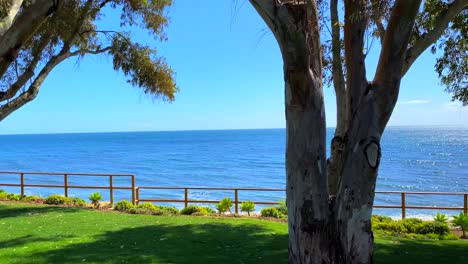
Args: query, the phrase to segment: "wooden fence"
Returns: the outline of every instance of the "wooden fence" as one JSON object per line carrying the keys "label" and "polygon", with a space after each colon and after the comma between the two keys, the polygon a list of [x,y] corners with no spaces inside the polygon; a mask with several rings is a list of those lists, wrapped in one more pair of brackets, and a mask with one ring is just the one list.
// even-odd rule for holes
{"label": "wooden fence", "polygon": [[[285,189],[273,188],[240,188],[206,187],[175,187],[153,186],[135,186],[135,175],[129,174],[101,174],[79,173],[61,173],[39,172],[0,172],[0,175],[17,175],[19,179],[19,183],[2,183],[0,180],[0,186],[20,187],[21,195],[25,195],[25,187],[63,188],[65,197],[69,196],[69,189],[98,189],[109,190],[110,203],[114,204],[114,190],[131,190],[131,202],[136,205],[141,202],[178,203],[183,203],[185,208],[191,203],[207,203],[214,204],[219,203],[219,200],[202,200],[190,199],[189,195],[189,191],[194,190],[221,191],[228,191],[233,192],[235,213],[239,213],[239,205],[246,199],[239,199],[239,193],[252,192],[285,192]],[[374,205],[374,208],[395,209],[401,209],[402,219],[406,218],[406,209],[437,210],[451,210],[462,211],[468,215],[468,192],[410,192],[388,191],[376,191],[376,194],[396,195],[400,195],[400,204],[392,205]],[[433,195],[460,196],[463,200],[463,206],[424,206],[408,205],[406,202],[407,195]],[[147,198],[141,198],[142,194],[146,190],[179,190],[184,192],[184,199],[169,199]],[[82,185],[69,185],[69,177],[108,177],[110,183],[104,186]],[[63,184],[29,184],[25,182],[25,175],[38,175],[55,177],[59,176],[63,177]],[[116,177],[127,177],[131,179],[130,185],[124,186],[115,186],[113,180]],[[252,201],[256,204],[263,205],[274,205],[278,204],[277,202],[261,201]]]}
{"label": "wooden fence", "polygon": [[[80,173],[68,173],[46,172],[0,172],[0,175],[15,175],[19,176],[19,183],[15,184],[9,183],[4,183],[0,182],[0,186],[20,187],[20,191],[21,195],[25,195],[25,187],[58,188],[63,188],[65,197],[69,197],[69,189],[94,189],[109,190],[110,203],[113,204],[114,200],[114,190],[131,190],[131,200],[135,205],[135,192],[136,188],[135,183],[135,176],[130,174],[102,174]],[[109,184],[104,186],[82,185],[69,185],[69,177],[108,177]],[[56,177],[63,177],[63,184],[29,184],[25,182],[25,175],[36,175]],[[126,177],[131,179],[130,185],[126,186],[114,186],[114,177]]]}

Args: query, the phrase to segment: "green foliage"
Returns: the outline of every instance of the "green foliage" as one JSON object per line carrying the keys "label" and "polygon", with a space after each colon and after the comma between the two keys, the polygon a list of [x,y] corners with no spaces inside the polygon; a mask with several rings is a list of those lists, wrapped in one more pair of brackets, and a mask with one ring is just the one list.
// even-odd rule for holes
{"label": "green foliage", "polygon": [[242,202],[240,206],[240,210],[243,212],[247,212],[247,213],[250,217],[250,212],[255,211],[255,204],[251,201],[244,201],[246,202]]}
{"label": "green foliage", "polygon": [[279,201],[279,205],[277,207],[279,212],[284,215],[287,216],[288,214],[287,206],[286,201],[285,199]]}
{"label": "green foliage", "polygon": [[64,204],[68,203],[69,199],[66,197],[62,195],[58,194],[53,194],[49,196],[44,200],[44,202],[45,204],[56,205]]}
{"label": "green foliage", "polygon": [[7,200],[8,193],[2,190],[0,193],[0,200]]}
{"label": "green foliage", "polygon": [[[468,35],[468,12],[465,10],[457,15],[451,22],[449,26],[443,33],[442,37],[435,42],[431,48],[431,52],[434,54],[439,50],[443,51],[441,57],[437,58],[435,69],[438,74],[442,84],[446,87],[446,91],[452,94],[452,101],[457,100],[468,106],[468,45],[465,43]],[[437,17],[447,11],[451,4],[440,0],[427,0],[424,4],[424,11],[418,16],[417,23],[418,37],[434,29],[437,24]]]}
{"label": "green foliage", "polygon": [[74,197],[69,199],[70,200],[70,204],[77,207],[86,207],[87,205],[86,201],[78,197]]}
{"label": "green foliage", "polygon": [[464,239],[465,237],[466,239],[466,232],[468,229],[468,215],[461,212],[460,213],[458,216],[452,216],[453,218],[452,223],[457,226],[459,226],[462,230]]}
{"label": "green foliage", "polygon": [[371,220],[373,224],[379,222],[384,222],[393,221],[391,217],[387,216],[377,215],[372,215]]}
{"label": "green foliage", "polygon": [[185,208],[180,211],[180,214],[187,215],[207,215],[215,213],[215,212],[212,208],[208,207],[204,207],[193,205],[192,205]]}
{"label": "green foliage", "polygon": [[113,41],[110,52],[113,56],[113,64],[115,70],[121,70],[125,75],[129,77],[128,83],[143,88],[144,93],[172,101],[174,100],[174,94],[178,91],[173,78],[174,72],[167,64],[163,57],[156,57],[156,51],[147,47],[142,46],[138,44],[129,43],[127,39],[120,36],[116,36]]}
{"label": "green foliage", "polygon": [[134,206],[130,201],[124,200],[122,200],[118,202],[114,205],[114,210],[121,211],[128,211],[133,208],[134,208]]}
{"label": "green foliage", "polygon": [[423,234],[429,234],[431,233],[439,235],[444,235],[449,234],[450,230],[449,226],[445,223],[435,222],[424,222],[418,225],[417,225],[416,229],[414,233]]}
{"label": "green foliage", "polygon": [[261,216],[263,217],[280,218],[284,218],[287,216],[283,214],[282,214],[280,210],[276,207],[266,207],[268,208],[263,208],[261,211]]}
{"label": "green foliage", "polygon": [[395,221],[403,226],[403,232],[406,233],[413,233],[422,234],[431,233],[430,231],[428,232],[422,233],[418,231],[418,228],[420,228],[420,225],[423,224],[423,220],[416,218],[408,218],[401,220],[397,221]]}
{"label": "green foliage", "polygon": [[93,192],[95,193],[91,193],[88,197],[89,201],[90,200],[94,207],[99,207],[100,205],[100,201],[102,201],[103,197],[99,192]]}
{"label": "green foliage", "polygon": [[218,203],[216,207],[219,212],[220,213],[224,213],[228,211],[231,213],[231,208],[233,205],[233,203],[231,199],[227,197],[226,197]]}
{"label": "green foliage", "polygon": [[23,200],[31,202],[34,202],[42,200],[42,197],[35,195],[31,195],[33,196],[28,196],[24,197],[24,199]]}
{"label": "green foliage", "polygon": [[152,203],[147,202],[140,204],[135,207],[138,208],[139,208],[151,210],[153,211],[156,210],[156,206]]}
{"label": "green foliage", "polygon": [[178,215],[180,213],[178,209],[174,207],[166,206],[156,206],[156,211],[152,214],[163,215]]}
{"label": "green foliage", "polygon": [[[378,231],[382,232],[386,234],[395,235],[399,235],[404,237],[417,238],[421,238],[428,237],[432,239],[436,237],[439,239],[449,238],[450,229],[447,223],[427,221],[415,218],[409,218],[402,220],[395,221],[388,218],[389,217],[374,216],[372,218],[372,227],[373,231]],[[429,234],[433,234],[434,235],[425,236]]]}
{"label": "green foliage", "polygon": [[[26,102],[33,100],[35,96],[24,97],[39,90],[30,84],[36,80],[45,79],[52,69],[65,60],[75,57],[75,62],[84,57],[99,54],[106,55],[112,59],[114,70],[123,72],[130,84],[141,89],[147,94],[173,102],[175,94],[178,90],[175,83],[174,72],[163,57],[157,56],[155,48],[140,42],[143,38],[135,38],[132,33],[138,27],[158,41],[165,41],[167,38],[164,31],[168,24],[167,9],[172,4],[171,0],[117,0],[109,1],[60,1],[59,9],[42,22],[32,36],[18,45],[19,51],[14,53],[12,58],[0,65],[7,70],[0,74],[0,91],[7,92],[0,97],[2,105],[8,100],[16,103],[26,100]],[[98,22],[109,12],[113,12],[120,21],[120,27],[110,27]],[[26,8],[22,8],[18,14],[30,11]],[[4,10],[0,4],[0,14]],[[40,85],[43,81],[35,83]]]}
{"label": "green foliage", "polygon": [[445,223],[449,220],[448,219],[447,215],[443,214],[437,213],[435,217],[434,216],[434,221],[436,222]]}

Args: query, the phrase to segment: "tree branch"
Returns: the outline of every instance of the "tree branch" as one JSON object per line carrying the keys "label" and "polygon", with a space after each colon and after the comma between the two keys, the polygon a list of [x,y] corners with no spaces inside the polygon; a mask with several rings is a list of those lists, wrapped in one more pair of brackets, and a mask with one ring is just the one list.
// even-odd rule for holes
{"label": "tree branch", "polygon": [[101,49],[92,50],[84,49],[80,49],[70,53],[70,57],[82,54],[92,54],[96,55],[111,50],[111,48],[113,47],[109,46]]}
{"label": "tree branch", "polygon": [[33,100],[37,95],[42,84],[50,72],[60,63],[64,60],[70,57],[70,53],[63,50],[57,55],[52,57],[49,61],[34,80],[27,90],[22,93],[17,97],[15,99],[0,107],[0,122],[12,113],[27,103]]}
{"label": "tree branch", "polygon": [[371,17],[374,22],[376,25],[378,32],[379,37],[381,41],[381,43],[383,43],[385,34],[385,29],[382,22],[382,15],[379,11],[379,6],[380,1],[376,0],[372,0],[371,3],[373,11],[373,15]]}
{"label": "tree branch", "polygon": [[338,9],[338,0],[331,0],[330,7],[331,16],[332,38],[332,77],[336,96],[337,114],[337,124],[335,132],[335,136],[344,136],[346,124],[346,93],[345,82],[342,65],[341,46],[340,28],[339,24]]}
{"label": "tree branch", "polygon": [[439,15],[432,30],[421,36],[414,45],[407,50],[402,73],[402,76],[404,76],[414,62],[428,47],[434,43],[440,38],[451,21],[463,10],[468,6],[468,0],[456,0],[452,3],[451,3],[447,9]]}
{"label": "tree branch", "polygon": [[23,2],[23,0],[10,0],[11,4],[10,8],[5,17],[1,19],[0,24],[0,37],[4,35],[6,31],[10,28],[13,22],[13,21],[17,14]]}
{"label": "tree branch", "polygon": [[363,53],[364,45],[364,34],[366,30],[367,22],[367,16],[365,15],[366,5],[366,0],[358,0],[356,1],[345,1],[345,18],[344,35],[345,57],[345,61],[347,77],[346,84],[346,103],[347,107],[346,118],[346,128],[349,128],[361,101],[361,97],[365,94],[367,83],[365,63],[365,54]]}
{"label": "tree branch", "polygon": [[30,79],[34,76],[34,71],[42,57],[41,51],[47,46],[51,37],[51,33],[42,36],[37,48],[40,52],[34,56],[28,67],[26,69],[8,89],[0,98],[0,102],[3,101],[8,100],[14,97],[17,93],[27,82]]}
{"label": "tree branch", "polygon": [[0,76],[2,76],[18,55],[19,51],[25,42],[30,39],[30,38],[43,22],[47,19],[49,15],[55,12],[58,9],[60,1],[56,0],[49,0],[47,1],[35,1],[18,15],[9,29],[0,39]]}
{"label": "tree branch", "polygon": [[380,55],[376,71],[371,89],[375,90],[378,106],[380,113],[378,128],[383,132],[392,112],[398,98],[399,89],[401,80],[404,58],[409,41],[421,1],[422,0],[397,0],[392,10]]}

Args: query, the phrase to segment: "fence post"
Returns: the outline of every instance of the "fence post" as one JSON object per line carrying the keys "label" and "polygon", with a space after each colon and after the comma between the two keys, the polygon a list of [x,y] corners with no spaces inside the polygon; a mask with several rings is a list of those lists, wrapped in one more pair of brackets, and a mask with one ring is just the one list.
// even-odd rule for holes
{"label": "fence post", "polygon": [[239,203],[238,198],[238,190],[236,187],[235,192],[235,213],[238,214],[238,201]]}
{"label": "fence post", "polygon": [[140,188],[138,187],[136,187],[136,205],[140,204],[139,203],[140,197]]}
{"label": "fence post", "polygon": [[405,219],[406,215],[405,199],[405,193],[401,193],[401,201],[402,215],[402,219]]}
{"label": "fence post", "polygon": [[109,177],[109,185],[110,189],[109,187],[110,193],[110,204],[112,207],[114,202],[113,195],[113,177],[111,174]]}
{"label": "fence post", "polygon": [[133,174],[131,177],[132,183],[131,181],[132,195],[132,203],[134,206],[136,202],[135,201],[135,177]]}
{"label": "fence post", "polygon": [[464,214],[468,214],[468,194],[465,193],[464,196]]}
{"label": "fence post", "polygon": [[187,208],[188,206],[188,188],[184,188],[184,208]]}
{"label": "fence post", "polygon": [[68,197],[68,175],[66,174],[64,174],[64,191],[65,197]]}
{"label": "fence post", "polygon": [[24,196],[24,173],[22,173],[20,174],[21,186],[21,196]]}

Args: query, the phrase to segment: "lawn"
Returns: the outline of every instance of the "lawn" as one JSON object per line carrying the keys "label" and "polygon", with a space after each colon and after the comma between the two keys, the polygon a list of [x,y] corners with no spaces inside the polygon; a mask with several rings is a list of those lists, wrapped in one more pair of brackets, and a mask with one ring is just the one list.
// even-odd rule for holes
{"label": "lawn", "polygon": [[[19,204],[10,204],[0,203],[0,263],[125,263],[287,263],[287,224],[258,219],[194,217],[184,216],[169,217],[145,215],[136,215],[71,208],[65,208]],[[468,241],[428,241],[377,236],[375,257],[376,263],[468,263]]]}

